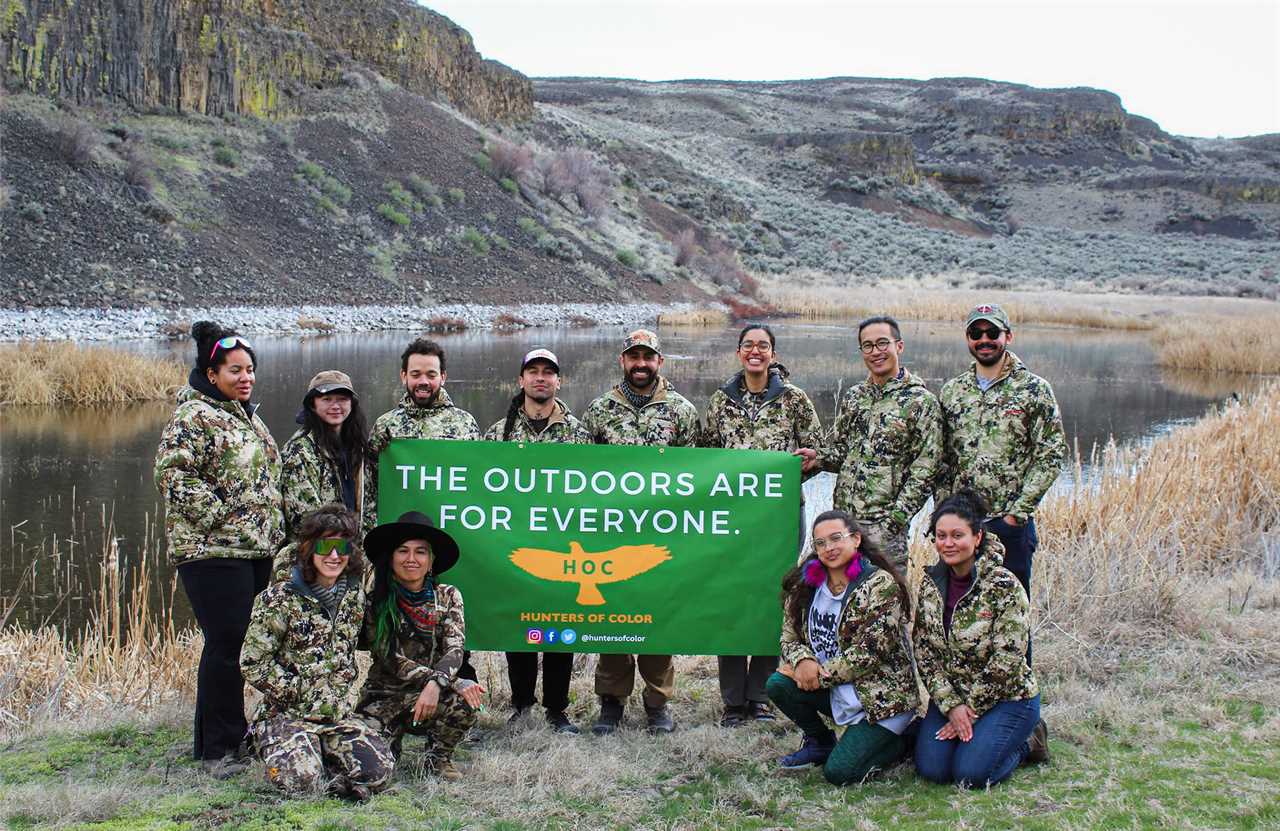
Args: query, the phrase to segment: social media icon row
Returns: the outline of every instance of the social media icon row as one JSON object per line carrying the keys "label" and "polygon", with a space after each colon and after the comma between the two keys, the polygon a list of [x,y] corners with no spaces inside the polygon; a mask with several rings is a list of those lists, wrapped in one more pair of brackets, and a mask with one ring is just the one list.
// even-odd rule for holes
{"label": "social media icon row", "polygon": [[526,643],[534,645],[545,644],[552,645],[559,643],[566,645],[571,645],[577,641],[577,632],[572,629],[562,629],[564,630],[531,628],[526,632]]}

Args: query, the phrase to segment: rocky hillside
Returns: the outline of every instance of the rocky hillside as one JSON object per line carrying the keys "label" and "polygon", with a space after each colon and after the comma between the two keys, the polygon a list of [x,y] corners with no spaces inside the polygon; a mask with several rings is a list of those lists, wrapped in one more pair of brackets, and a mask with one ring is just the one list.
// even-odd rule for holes
{"label": "rocky hillside", "polygon": [[1280,137],[1203,141],[1170,136],[1099,90],[1040,90],[967,78],[921,82],[855,79],[767,83],[528,79],[477,54],[466,31],[407,0],[158,0],[122,5],[101,0],[0,0],[0,178],[0,308],[414,303],[722,300],[750,313],[760,280],[866,282],[888,277],[942,275],[956,286],[1046,286],[1275,296],[1280,258]]}

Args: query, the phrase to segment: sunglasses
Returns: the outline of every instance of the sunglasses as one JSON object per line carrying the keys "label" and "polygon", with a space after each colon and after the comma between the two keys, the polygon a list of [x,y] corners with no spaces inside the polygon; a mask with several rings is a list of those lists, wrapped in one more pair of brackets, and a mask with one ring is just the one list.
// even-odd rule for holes
{"label": "sunglasses", "polygon": [[333,553],[343,557],[349,556],[350,552],[350,541],[343,539],[320,539],[315,544],[315,553],[323,557]]}
{"label": "sunglasses", "polygon": [[985,339],[993,341],[998,340],[1004,334],[1004,330],[998,328],[975,326],[969,328],[966,332],[968,339],[975,341]]}
{"label": "sunglasses", "polygon": [[219,349],[228,350],[235,348],[238,345],[246,349],[252,349],[249,341],[239,336],[227,336],[216,341],[210,353],[210,360],[211,362]]}

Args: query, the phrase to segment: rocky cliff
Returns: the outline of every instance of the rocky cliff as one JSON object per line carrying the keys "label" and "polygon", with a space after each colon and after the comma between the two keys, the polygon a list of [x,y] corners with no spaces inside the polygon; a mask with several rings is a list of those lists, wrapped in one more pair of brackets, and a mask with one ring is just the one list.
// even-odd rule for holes
{"label": "rocky cliff", "polygon": [[354,64],[364,64],[410,91],[445,98],[465,113],[488,122],[526,119],[533,111],[530,80],[497,62],[481,59],[468,33],[443,16],[404,0],[107,0],[0,0],[0,60],[7,86],[82,102],[101,97],[123,100],[140,109],[153,108],[219,116],[236,112],[272,118],[298,112],[304,90],[334,86]]}

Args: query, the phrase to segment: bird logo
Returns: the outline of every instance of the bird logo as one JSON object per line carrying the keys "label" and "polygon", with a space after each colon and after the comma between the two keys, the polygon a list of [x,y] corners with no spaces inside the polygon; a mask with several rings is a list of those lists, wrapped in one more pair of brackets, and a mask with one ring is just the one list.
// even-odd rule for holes
{"label": "bird logo", "polygon": [[572,541],[568,553],[541,549],[522,547],[514,550],[510,556],[511,562],[527,573],[544,580],[577,583],[579,588],[575,603],[586,606],[598,606],[606,603],[598,585],[624,581],[650,570],[671,558],[668,547],[647,544],[623,546],[600,552],[586,552],[578,542]]}

